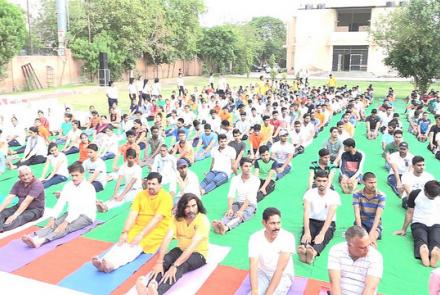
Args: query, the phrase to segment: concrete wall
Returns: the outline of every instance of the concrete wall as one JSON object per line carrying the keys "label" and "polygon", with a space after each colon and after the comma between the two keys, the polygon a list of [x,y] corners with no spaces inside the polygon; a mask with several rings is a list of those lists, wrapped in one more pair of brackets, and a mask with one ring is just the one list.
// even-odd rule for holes
{"label": "concrete wall", "polygon": [[0,80],[0,93],[7,93],[26,89],[26,81],[22,70],[22,66],[29,63],[31,64],[43,88],[48,88],[48,67],[53,68],[53,78],[51,87],[55,87],[67,84],[79,83],[80,77],[80,69],[82,65],[82,62],[73,58],[70,51],[66,50],[66,56],[15,56],[7,65],[4,78]]}
{"label": "concrete wall", "polygon": [[302,69],[308,69],[309,73],[320,71],[328,71],[331,67],[332,46],[330,44],[332,34],[335,30],[337,18],[336,11],[331,9],[317,9],[313,10],[299,10],[296,17],[295,50],[295,54],[293,66],[296,72]]}

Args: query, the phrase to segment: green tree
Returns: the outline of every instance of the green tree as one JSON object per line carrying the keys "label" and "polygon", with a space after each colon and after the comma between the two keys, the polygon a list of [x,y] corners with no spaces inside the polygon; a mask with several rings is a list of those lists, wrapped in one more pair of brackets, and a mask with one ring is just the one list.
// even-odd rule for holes
{"label": "green tree", "polygon": [[261,64],[267,63],[270,57],[274,54],[277,65],[283,60],[285,60],[286,51],[284,46],[286,41],[286,29],[285,25],[282,21],[278,19],[273,17],[266,16],[264,17],[256,17],[252,19],[249,23],[256,30],[258,37],[262,42],[262,44],[258,49],[256,53],[256,58],[259,62]]}
{"label": "green tree", "polygon": [[208,72],[219,72],[223,73],[227,70],[228,66],[236,60],[237,40],[237,36],[232,29],[226,26],[217,26],[210,28],[203,29],[203,36],[198,44],[200,56],[207,66]]}
{"label": "green tree", "polygon": [[380,19],[376,30],[371,33],[375,41],[386,49],[387,55],[384,61],[387,65],[398,71],[399,75],[407,78],[412,77],[417,88],[424,92],[427,91],[434,78],[440,78],[440,50],[438,50],[438,44],[440,44],[440,6],[438,0],[411,0],[406,6],[400,7],[390,14]]}
{"label": "green tree", "polygon": [[4,66],[8,63],[10,59],[18,53],[23,46],[25,42],[26,35],[26,31],[23,13],[17,6],[9,3],[5,0],[0,0],[0,69],[0,74],[3,74],[4,70]]}

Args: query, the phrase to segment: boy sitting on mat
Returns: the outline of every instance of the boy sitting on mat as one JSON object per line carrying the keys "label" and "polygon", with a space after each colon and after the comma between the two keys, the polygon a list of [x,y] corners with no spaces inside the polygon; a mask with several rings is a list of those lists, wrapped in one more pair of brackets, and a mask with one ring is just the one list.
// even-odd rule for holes
{"label": "boy sitting on mat", "polygon": [[[186,273],[197,269],[206,264],[206,260],[208,253],[208,243],[210,227],[209,221],[206,215],[206,211],[202,203],[198,197],[191,193],[186,193],[180,199],[177,205],[177,213],[166,236],[161,245],[157,262],[147,278],[141,277],[137,280],[136,287],[138,294],[146,295],[160,295],[166,292]],[[166,254],[165,254],[173,237],[177,239],[178,245]]]}
{"label": "boy sitting on mat", "polygon": [[252,174],[252,160],[249,158],[243,158],[241,161],[241,175],[237,175],[232,178],[228,195],[228,208],[222,220],[214,220],[212,223],[215,232],[222,235],[253,217],[256,211],[257,205],[257,194],[259,189],[260,181],[258,177]]}
{"label": "boy sitting on mat", "polygon": [[118,243],[113,246],[102,258],[95,256],[92,260],[93,265],[100,271],[106,272],[110,272],[136,259],[142,252],[149,253],[155,253],[159,247],[167,232],[171,220],[172,214],[173,201],[171,195],[161,187],[162,177],[158,172],[150,172],[146,179],[146,189],[138,193],[133,202]]}
{"label": "boy sitting on mat", "polygon": [[[37,231],[32,234],[23,236],[22,239],[29,247],[37,248],[46,243],[63,237],[70,233],[81,229],[93,223],[96,217],[96,193],[92,184],[84,179],[84,168],[80,163],[76,162],[67,168],[72,180],[65,185],[61,193],[60,198],[51,214],[48,224],[43,228]],[[68,207],[67,212],[59,216],[63,210],[67,202]]]}

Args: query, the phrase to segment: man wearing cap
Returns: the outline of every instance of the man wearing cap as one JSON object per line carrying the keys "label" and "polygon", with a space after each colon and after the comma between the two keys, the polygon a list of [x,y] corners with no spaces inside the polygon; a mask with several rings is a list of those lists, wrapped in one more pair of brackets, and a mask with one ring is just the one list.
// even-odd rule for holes
{"label": "man wearing cap", "polygon": [[291,143],[287,142],[288,134],[287,130],[282,129],[279,134],[281,139],[272,145],[271,150],[271,154],[273,159],[278,163],[277,172],[277,180],[280,179],[290,172],[291,168],[290,162],[295,152],[295,148]]}
{"label": "man wearing cap", "polygon": [[177,171],[176,180],[178,188],[178,194],[176,195],[180,198],[183,194],[190,193],[196,195],[200,199],[200,191],[199,180],[196,174],[188,168],[188,162],[184,159],[179,159],[177,162]]}
{"label": "man wearing cap", "polygon": [[390,165],[389,174],[387,178],[387,183],[398,196],[401,196],[404,190],[402,183],[401,178],[403,174],[408,172],[411,170],[411,166],[413,155],[408,152],[408,142],[401,142],[399,145],[399,150],[389,155],[388,161]]}
{"label": "man wearing cap", "polygon": [[344,152],[341,156],[340,173],[339,179],[343,193],[352,194],[362,176],[362,171],[365,158],[364,153],[357,150],[355,142],[353,138],[349,138],[343,141],[344,148]]}

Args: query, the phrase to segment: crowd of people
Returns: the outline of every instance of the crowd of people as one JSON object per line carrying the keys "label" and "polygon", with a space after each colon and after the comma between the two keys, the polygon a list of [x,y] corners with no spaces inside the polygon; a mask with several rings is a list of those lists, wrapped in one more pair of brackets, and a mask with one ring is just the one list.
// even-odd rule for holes
{"label": "crowd of people", "polygon": [[[389,171],[387,182],[407,210],[401,230],[396,231],[395,235],[405,235],[410,224],[414,242],[414,255],[426,266],[436,267],[440,258],[440,183],[424,169],[425,159],[420,155],[413,155],[407,142],[403,140],[403,125],[393,106],[395,99],[393,90],[367,115],[366,110],[374,101],[373,85],[362,91],[359,87],[337,86],[336,79],[330,75],[328,83],[320,87],[309,86],[305,81],[268,81],[262,77],[254,84],[237,88],[229,86],[225,77],[221,76],[215,88],[212,74],[204,87],[191,90],[184,85],[183,73],[179,72],[175,90],[168,96],[163,95],[158,77],[151,86],[147,79],[130,79],[128,89],[130,109],[122,111],[118,106],[120,93],[111,81],[107,90],[108,114],[100,114],[91,106],[88,120],[81,123],[67,107],[62,126],[53,127],[43,111],[39,111],[33,125],[24,129],[15,115],[10,118],[12,124],[0,134],[0,174],[7,169],[18,169],[19,178],[0,206],[0,233],[42,218],[45,208],[45,190],[52,186],[62,184],[55,207],[50,214],[48,224],[40,230],[22,237],[23,242],[34,249],[96,222],[96,212],[106,212],[130,202],[130,210],[118,242],[102,257],[93,257],[92,262],[98,271],[110,272],[134,260],[142,253],[160,253],[151,272],[137,281],[136,288],[139,294],[163,294],[186,273],[205,265],[209,249],[208,244],[211,226],[215,234],[224,235],[255,217],[260,202],[277,190],[277,182],[298,167],[292,167],[292,158],[300,156],[311,145],[320,145],[316,159],[310,163],[307,189],[303,196],[303,230],[296,246],[294,235],[281,227],[281,211],[273,206],[262,211],[263,229],[253,234],[249,240],[250,281],[252,294],[286,294],[293,282],[294,268],[291,256],[297,252],[302,263],[313,264],[334,236],[338,209],[341,199],[333,180],[337,177],[342,193],[352,195],[354,225],[345,231],[345,242],[333,246],[329,251],[328,264],[331,294],[374,294],[382,277],[383,265],[379,241],[382,237],[382,216],[387,196],[377,188],[377,174],[363,169],[369,155],[356,147],[355,135],[359,122],[365,122],[368,140],[381,139],[384,169]],[[440,154],[440,114],[435,115],[436,124],[431,125],[426,108],[434,100],[437,114],[440,97],[432,91],[428,100],[414,92],[408,107],[409,132],[428,145],[430,151]],[[202,201],[204,196],[221,186],[229,186],[226,201],[226,212],[220,216],[208,216]],[[201,180],[191,168],[194,163],[205,160],[211,163]],[[45,164],[40,177],[34,175],[32,165]],[[320,132],[330,133],[324,143],[317,143],[315,139]],[[172,238],[177,239],[178,245],[167,253]],[[109,194],[108,182],[117,182]],[[17,196],[19,203],[10,206]],[[96,198],[105,192],[107,197]],[[108,172],[106,162],[111,164]]]}

